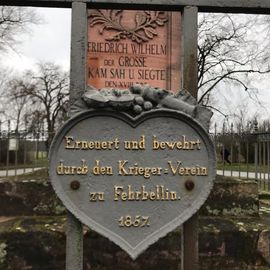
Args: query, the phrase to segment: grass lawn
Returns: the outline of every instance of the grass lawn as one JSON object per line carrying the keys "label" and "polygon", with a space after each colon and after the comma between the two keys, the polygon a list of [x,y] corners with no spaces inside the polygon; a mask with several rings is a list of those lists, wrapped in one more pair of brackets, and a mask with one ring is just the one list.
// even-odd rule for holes
{"label": "grass lawn", "polygon": [[[47,167],[48,165],[48,159],[46,158],[40,158],[35,160],[30,163],[23,164],[19,163],[16,167],[14,163],[10,163],[8,167],[8,169],[13,169],[18,168],[16,169],[30,168]],[[0,170],[5,170],[7,169],[7,165],[2,163],[0,165]]]}

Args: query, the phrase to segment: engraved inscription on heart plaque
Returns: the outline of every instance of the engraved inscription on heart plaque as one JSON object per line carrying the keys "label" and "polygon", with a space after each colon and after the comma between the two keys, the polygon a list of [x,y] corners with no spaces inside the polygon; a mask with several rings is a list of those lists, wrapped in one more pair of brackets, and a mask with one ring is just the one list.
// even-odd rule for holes
{"label": "engraved inscription on heart plaque", "polygon": [[210,192],[215,174],[215,153],[213,144],[207,132],[196,120],[184,113],[166,109],[146,111],[139,116],[133,117],[123,112],[101,110],[95,111],[85,111],[68,120],[55,137],[50,152],[49,172],[53,187],[68,210],[87,226],[113,241],[135,258],[150,245],[189,219],[202,206]]}

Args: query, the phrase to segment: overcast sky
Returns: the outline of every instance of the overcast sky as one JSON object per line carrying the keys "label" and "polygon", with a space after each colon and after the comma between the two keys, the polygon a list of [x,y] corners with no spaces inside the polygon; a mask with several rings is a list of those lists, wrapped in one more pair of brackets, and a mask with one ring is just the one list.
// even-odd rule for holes
{"label": "overcast sky", "polygon": [[18,53],[10,52],[9,57],[5,58],[4,64],[19,71],[32,68],[34,64],[40,61],[52,61],[62,66],[66,69],[69,69],[70,55],[70,40],[71,18],[71,9],[42,8],[38,8],[38,12],[44,21],[42,24],[32,27],[31,35],[26,34],[21,37],[22,43],[17,48]]}
{"label": "overcast sky", "polygon": [[[7,56],[1,64],[10,67],[17,72],[33,68],[34,64],[40,61],[52,61],[62,66],[67,70],[69,70],[70,57],[70,40],[71,18],[71,9],[38,8],[38,12],[43,19],[45,23],[35,26],[33,26],[31,35],[25,35],[21,36],[22,42],[17,48],[20,53],[10,52],[8,58]],[[270,95],[269,78],[261,82],[259,86],[261,89],[258,94],[259,102],[253,102],[245,92],[240,94],[234,89],[230,89],[227,87],[223,87],[221,96],[217,93],[217,101],[222,100],[219,106],[226,113],[232,113],[236,112],[240,109],[246,110],[248,115],[257,114],[263,119],[269,119],[270,109]],[[216,114],[215,121],[221,123],[224,119],[218,114]]]}

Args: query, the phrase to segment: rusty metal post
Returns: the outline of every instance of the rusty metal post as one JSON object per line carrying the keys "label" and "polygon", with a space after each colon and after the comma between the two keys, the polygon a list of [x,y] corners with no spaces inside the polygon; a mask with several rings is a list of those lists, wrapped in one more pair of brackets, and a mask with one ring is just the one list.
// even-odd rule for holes
{"label": "rusty metal post", "polygon": [[[71,41],[71,60],[70,83],[70,107],[75,100],[85,89],[85,83],[86,79],[85,75],[86,50],[87,34],[87,7],[86,3],[78,2],[72,2],[72,18]],[[83,227],[80,221],[72,214],[69,211],[67,215],[66,248],[66,270],[83,270]]]}
{"label": "rusty metal post", "polygon": [[[183,62],[182,68],[183,80],[183,88],[188,90],[193,96],[197,98],[197,49],[198,17],[198,8],[194,7],[186,6],[183,11],[183,26],[182,30],[183,46],[182,62]],[[198,215],[197,213],[187,221],[183,224],[182,243],[182,270],[198,270],[198,258],[199,260],[198,251]]]}

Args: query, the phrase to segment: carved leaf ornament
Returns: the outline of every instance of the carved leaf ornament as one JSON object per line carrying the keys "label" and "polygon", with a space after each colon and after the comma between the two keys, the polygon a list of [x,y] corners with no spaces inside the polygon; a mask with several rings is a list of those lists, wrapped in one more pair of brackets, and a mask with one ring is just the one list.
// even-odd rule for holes
{"label": "carved leaf ornament", "polygon": [[104,40],[111,41],[119,41],[125,39],[130,39],[135,42],[138,43],[148,42],[158,35],[156,28],[164,26],[168,20],[167,13],[162,11],[144,11],[136,13],[134,20],[135,28],[130,28],[122,24],[123,10],[100,10],[96,9],[98,10],[93,10],[89,16],[90,20],[90,27],[98,24],[101,25],[99,32],[102,36],[105,30],[113,30],[117,33],[112,33],[110,37],[109,37]]}

